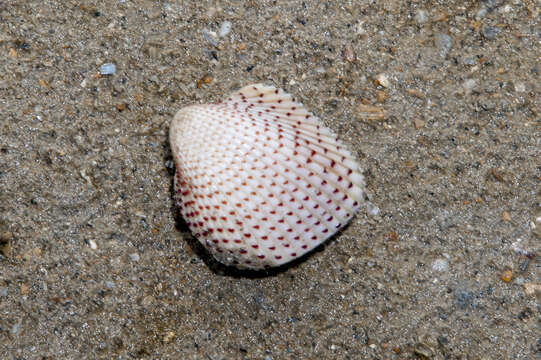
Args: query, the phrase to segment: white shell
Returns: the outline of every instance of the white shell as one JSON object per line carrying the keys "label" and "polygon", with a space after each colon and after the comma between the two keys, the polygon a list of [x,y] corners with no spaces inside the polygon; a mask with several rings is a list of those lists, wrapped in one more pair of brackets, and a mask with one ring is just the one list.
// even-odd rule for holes
{"label": "white shell", "polygon": [[258,84],[247,86],[234,93],[226,101],[216,104],[194,105],[181,109],[175,116],[170,127],[170,141],[176,168],[175,183],[175,195],[182,215],[197,239],[222,263],[242,268],[261,269],[282,265],[301,256],[320,244],[335,233],[349,221],[363,200],[364,181],[359,167],[353,156],[327,127],[288,94],[271,86]]}

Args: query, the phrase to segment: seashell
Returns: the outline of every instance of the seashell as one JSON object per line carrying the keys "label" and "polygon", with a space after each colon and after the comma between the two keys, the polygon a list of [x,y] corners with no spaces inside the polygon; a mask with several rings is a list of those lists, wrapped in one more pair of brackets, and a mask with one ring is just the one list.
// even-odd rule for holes
{"label": "seashell", "polygon": [[170,126],[170,142],[176,168],[174,184],[176,200],[182,215],[193,234],[219,262],[240,268],[263,269],[288,263],[315,248],[347,224],[363,201],[364,180],[359,166],[354,157],[326,126],[284,91],[271,86],[257,84],[244,87],[220,103],[188,106],[177,112]]}

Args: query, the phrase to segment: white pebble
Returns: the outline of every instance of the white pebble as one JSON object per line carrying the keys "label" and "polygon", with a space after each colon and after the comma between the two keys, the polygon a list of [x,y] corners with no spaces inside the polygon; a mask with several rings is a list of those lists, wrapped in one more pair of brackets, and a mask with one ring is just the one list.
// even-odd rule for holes
{"label": "white pebble", "polygon": [[112,63],[106,63],[102,65],[101,65],[99,69],[101,75],[112,75],[116,73],[116,65]]}
{"label": "white pebble", "polygon": [[499,9],[499,11],[502,13],[508,13],[512,10],[512,6],[508,4],[507,4]]}
{"label": "white pebble", "polygon": [[129,255],[130,259],[135,262],[139,261],[140,257],[138,253],[133,253]]}
{"label": "white pebble", "polygon": [[390,82],[388,76],[385,74],[381,73],[377,75],[376,76],[375,80],[376,79],[380,85],[386,88],[387,88],[390,86]]}
{"label": "white pebble", "polygon": [[231,22],[227,21],[226,21],[222,23],[222,24],[219,31],[219,35],[220,37],[224,37],[230,33],[232,25]]}
{"label": "white pebble", "polygon": [[449,269],[449,264],[447,260],[445,259],[439,258],[441,259],[436,259],[432,264],[432,270],[438,272],[447,272]]}
{"label": "white pebble", "polygon": [[428,15],[427,11],[423,9],[419,9],[415,15],[414,19],[418,24],[422,24],[426,22],[428,19]]}
{"label": "white pebble", "polygon": [[468,79],[464,81],[463,86],[464,89],[467,94],[470,94],[475,87],[476,87],[477,83],[475,79]]}
{"label": "white pebble", "polygon": [[216,47],[218,43],[217,39],[217,35],[215,32],[205,29],[202,30],[202,35],[205,40],[213,46],[215,46]]}
{"label": "white pebble", "polygon": [[361,21],[355,26],[356,32],[358,35],[362,35],[366,34],[366,30],[363,28],[364,22],[365,21]]}
{"label": "white pebble", "polygon": [[373,216],[376,216],[380,214],[380,208],[370,202],[366,202],[366,207],[369,214]]}
{"label": "white pebble", "polygon": [[88,240],[88,243],[91,249],[95,250],[97,249],[97,245],[95,241],[93,240]]}
{"label": "white pebble", "polygon": [[526,87],[524,83],[522,82],[518,82],[514,84],[515,90],[517,92],[524,92],[526,91]]}

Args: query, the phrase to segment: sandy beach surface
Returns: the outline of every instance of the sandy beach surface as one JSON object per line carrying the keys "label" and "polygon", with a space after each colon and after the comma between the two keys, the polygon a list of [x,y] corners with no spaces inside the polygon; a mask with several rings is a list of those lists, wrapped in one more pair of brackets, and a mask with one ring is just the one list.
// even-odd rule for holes
{"label": "sandy beach surface", "polygon": [[[123,0],[108,1],[0,0],[0,354],[2,359],[506,359],[541,359],[541,4],[533,0],[441,1],[177,1]],[[356,155],[364,170],[369,198],[349,226],[306,257],[276,271],[256,273],[225,268],[211,258],[183,224],[172,200],[173,165],[168,138],[169,123],[176,111],[186,105],[218,101],[231,92],[250,83],[270,83],[292,94],[338,135]]]}

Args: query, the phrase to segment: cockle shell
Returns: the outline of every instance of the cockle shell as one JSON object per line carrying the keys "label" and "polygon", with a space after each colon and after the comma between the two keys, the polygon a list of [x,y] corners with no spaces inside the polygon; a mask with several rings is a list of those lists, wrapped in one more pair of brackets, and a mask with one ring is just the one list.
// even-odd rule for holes
{"label": "cockle shell", "polygon": [[363,201],[364,180],[359,167],[353,156],[327,127],[284,91],[271,86],[257,84],[247,86],[232,94],[223,102],[215,104],[194,105],[183,108],[175,115],[170,128],[170,142],[176,168],[174,186],[176,199],[182,215],[193,234],[219,262],[240,268],[261,269],[278,266],[294,260],[313,249],[346,225]]}

